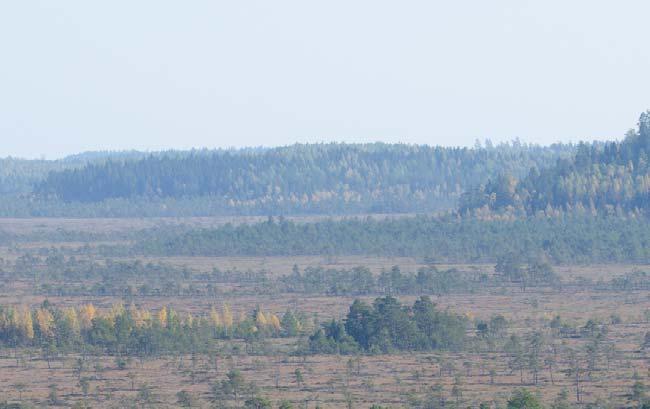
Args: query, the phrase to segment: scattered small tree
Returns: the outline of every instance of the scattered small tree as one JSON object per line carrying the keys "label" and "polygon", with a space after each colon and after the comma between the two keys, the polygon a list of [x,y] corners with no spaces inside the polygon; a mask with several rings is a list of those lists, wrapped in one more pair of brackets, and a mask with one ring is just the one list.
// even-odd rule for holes
{"label": "scattered small tree", "polygon": [[256,396],[245,401],[244,406],[244,408],[249,409],[271,409],[272,406],[270,400],[266,398],[258,396]]}
{"label": "scattered small tree", "polygon": [[543,409],[543,406],[537,397],[527,390],[525,389],[516,389],[512,394],[510,398],[507,403],[507,409]]}
{"label": "scattered small tree", "polygon": [[58,392],[58,388],[56,384],[51,384],[50,386],[49,384],[48,402],[52,405],[58,405],[59,401]]}
{"label": "scattered small tree", "polygon": [[302,372],[299,368],[296,368],[294,372],[295,380],[298,386],[301,388],[304,382],[304,378]]}

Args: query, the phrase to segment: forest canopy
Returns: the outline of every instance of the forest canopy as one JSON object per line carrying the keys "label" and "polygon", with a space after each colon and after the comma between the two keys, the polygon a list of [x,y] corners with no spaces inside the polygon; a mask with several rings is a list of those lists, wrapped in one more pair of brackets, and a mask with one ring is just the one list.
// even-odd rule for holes
{"label": "forest canopy", "polygon": [[511,175],[503,174],[487,183],[469,191],[461,197],[460,212],[465,212],[478,209],[488,209],[492,211],[501,211],[509,209],[520,210],[528,214],[533,214],[551,209],[568,210],[577,208],[586,209],[592,212],[613,212],[648,211],[650,207],[650,167],[648,162],[650,153],[650,110],[641,115],[636,130],[630,130],[623,141],[600,144],[579,144],[575,155],[571,158],[560,158],[554,166],[544,169],[532,168],[526,177],[520,180]]}
{"label": "forest canopy", "polygon": [[139,253],[159,255],[226,256],[368,255],[428,257],[437,261],[461,262],[494,261],[503,254],[513,253],[531,257],[543,255],[554,262],[600,262],[631,261],[646,262],[650,260],[650,221],[646,218],[621,217],[617,216],[595,217],[588,215],[566,215],[562,217],[543,217],[510,220],[506,219],[484,220],[475,218],[435,217],[420,216],[392,219],[355,218],[337,221],[331,220],[307,223],[298,223],[284,219],[269,219],[263,223],[235,225],[228,224],[221,227],[181,231],[177,228],[160,228],[142,232],[134,250]]}
{"label": "forest canopy", "polygon": [[533,146],[516,143],[471,148],[455,148],[394,144],[312,144],[253,150],[172,152],[147,156],[136,160],[109,159],[83,167],[53,171],[34,187],[38,197],[70,203],[94,203],[122,199],[184,200],[206,197],[219,204],[222,213],[234,208],[240,215],[255,211],[259,214],[323,213],[427,212],[453,208],[464,190],[504,173],[522,176],[530,169],[551,166],[558,158],[569,157],[575,150],[574,145]]}

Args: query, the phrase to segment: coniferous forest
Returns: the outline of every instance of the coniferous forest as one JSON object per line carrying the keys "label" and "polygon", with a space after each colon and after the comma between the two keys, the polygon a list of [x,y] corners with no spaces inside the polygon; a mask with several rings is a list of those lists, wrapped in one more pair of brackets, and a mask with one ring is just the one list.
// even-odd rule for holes
{"label": "coniferous forest", "polygon": [[650,169],[648,156],[650,152],[650,111],[641,114],[637,130],[630,130],[621,142],[609,142],[600,146],[583,143],[578,145],[575,155],[568,159],[559,159],[555,165],[544,169],[532,168],[526,177],[517,179],[511,175],[503,174],[487,183],[469,190],[464,194],[460,204],[460,212],[481,209],[502,211],[507,209],[518,210],[530,215],[550,209],[570,210],[575,209],[613,213],[646,211],[650,210]]}
{"label": "coniferous forest", "polygon": [[86,154],[43,164],[28,171],[7,159],[4,164],[6,176],[0,179],[0,191],[8,192],[0,200],[0,211],[8,216],[84,215],[89,216],[170,216],[336,214],[431,212],[453,209],[462,193],[501,174],[524,175],[531,168],[543,168],[553,165],[558,158],[568,158],[575,150],[575,146],[558,144],[548,147],[523,145],[518,142],[493,146],[488,140],[483,147],[479,143],[474,149],[382,144],[332,144],[296,145],[279,148],[218,151],[163,152],[150,154],[124,153]]}
{"label": "coniferous forest", "polygon": [[452,148],[406,145],[372,144],[360,145],[336,144],[296,145],[279,148],[214,151],[164,152],[146,154],[137,152],[91,153],[69,157],[58,161],[3,159],[0,168],[0,212],[7,216],[83,215],[92,217],[129,216],[176,216],[251,215],[417,213],[456,211],[462,214],[510,213],[528,215],[558,211],[605,212],[609,214],[647,211],[649,189],[650,113],[641,114],[636,130],[630,130],[620,142],[585,142],[574,145],[558,144],[546,147],[515,143],[493,146],[489,140],[472,148]]}

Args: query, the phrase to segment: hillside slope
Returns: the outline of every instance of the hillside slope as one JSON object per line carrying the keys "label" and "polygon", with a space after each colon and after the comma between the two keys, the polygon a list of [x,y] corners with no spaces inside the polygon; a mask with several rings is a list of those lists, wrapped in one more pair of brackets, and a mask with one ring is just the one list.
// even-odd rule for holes
{"label": "hillside slope", "polygon": [[650,210],[650,168],[649,164],[650,146],[650,110],[641,115],[637,129],[629,131],[623,141],[600,144],[578,144],[576,155],[569,159],[559,159],[555,165],[545,169],[533,168],[526,177],[520,180],[511,175],[503,174],[463,195],[459,205],[462,213],[479,209],[492,211],[517,210],[532,214],[542,211],[557,210],[561,211],[582,210],[593,212],[641,212]]}

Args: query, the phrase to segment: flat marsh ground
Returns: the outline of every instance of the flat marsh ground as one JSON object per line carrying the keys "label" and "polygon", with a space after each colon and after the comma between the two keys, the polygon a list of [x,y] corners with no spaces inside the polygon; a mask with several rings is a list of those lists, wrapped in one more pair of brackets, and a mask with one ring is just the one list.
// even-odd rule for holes
{"label": "flat marsh ground", "polygon": [[[182,390],[194,392],[201,407],[210,407],[210,385],[223,379],[229,369],[240,369],[247,381],[254,381],[263,394],[275,402],[288,398],[298,407],[367,408],[373,403],[394,407],[409,407],[410,403],[434,393],[451,405],[465,407],[482,401],[504,403],[514,388],[525,387],[540,394],[545,402],[552,402],[564,388],[568,391],[570,400],[575,400],[575,379],[567,371],[570,365],[564,354],[551,363],[554,348],[583,350],[588,341],[579,337],[549,338],[536,385],[529,370],[522,373],[509,367],[509,357],[500,350],[477,343],[463,352],[432,352],[353,356],[323,355],[295,356],[289,353],[299,344],[307,341],[303,338],[267,339],[264,346],[270,352],[258,355],[245,353],[243,344],[237,353],[201,354],[197,356],[170,356],[128,361],[124,369],[118,368],[115,356],[92,356],[81,376],[75,369],[76,355],[59,355],[48,364],[39,350],[0,348],[0,401],[27,401],[37,405],[46,405],[51,386],[55,385],[63,406],[86,400],[92,407],[131,407],[144,383],[150,386],[155,407],[176,407],[176,393]],[[557,315],[575,327],[582,327],[590,318],[609,324],[595,367],[581,379],[582,402],[609,401],[618,406],[626,405],[635,373],[648,385],[650,352],[641,349],[645,335],[650,329],[645,311],[650,310],[650,294],[645,291],[619,292],[574,286],[563,288],[529,288],[524,292],[515,286],[489,288],[471,294],[430,295],[439,308],[448,308],[468,316],[473,323],[501,313],[510,323],[509,331],[526,337],[533,329],[540,328],[548,333],[548,322]],[[134,302],[139,306],[155,309],[171,304],[177,311],[206,312],[213,305],[230,304],[236,314],[249,312],[257,306],[279,315],[289,309],[298,310],[319,321],[344,317],[354,297],[279,293],[255,294],[251,291],[225,291],[215,297],[138,297],[125,301],[122,297],[45,296],[34,293],[28,279],[0,283],[0,305],[38,305],[46,299],[58,306],[77,305],[91,302],[101,309],[118,302]],[[214,269],[265,270],[272,276],[288,275],[294,265],[340,268],[367,266],[374,274],[397,265],[404,271],[413,271],[422,266],[422,260],[412,258],[303,256],[299,257],[129,257],[154,262],[164,262],[205,272]],[[160,225],[185,224],[195,226],[212,226],[230,222],[253,222],[264,218],[194,218],[184,219],[0,219],[0,231],[38,236],[39,232],[51,234],[61,230],[100,233],[121,232]],[[632,271],[650,271],[650,266],[636,265],[553,266],[557,274],[566,282],[582,278],[605,281]],[[13,259],[26,250],[62,246],[64,243],[36,241],[0,247],[0,258]],[[452,267],[462,271],[493,272],[494,266],[489,264],[437,265],[441,270]],[[82,376],[90,381],[85,397],[79,381]],[[398,297],[403,304],[411,304],[417,296]],[[295,369],[303,372],[304,382],[296,383]],[[74,248],[87,243],[65,243]],[[452,396],[454,384],[461,393]],[[474,336],[473,324],[467,332]],[[222,341],[233,345],[242,341]],[[614,351],[604,345],[615,345]],[[369,302],[374,297],[362,297]]]}

